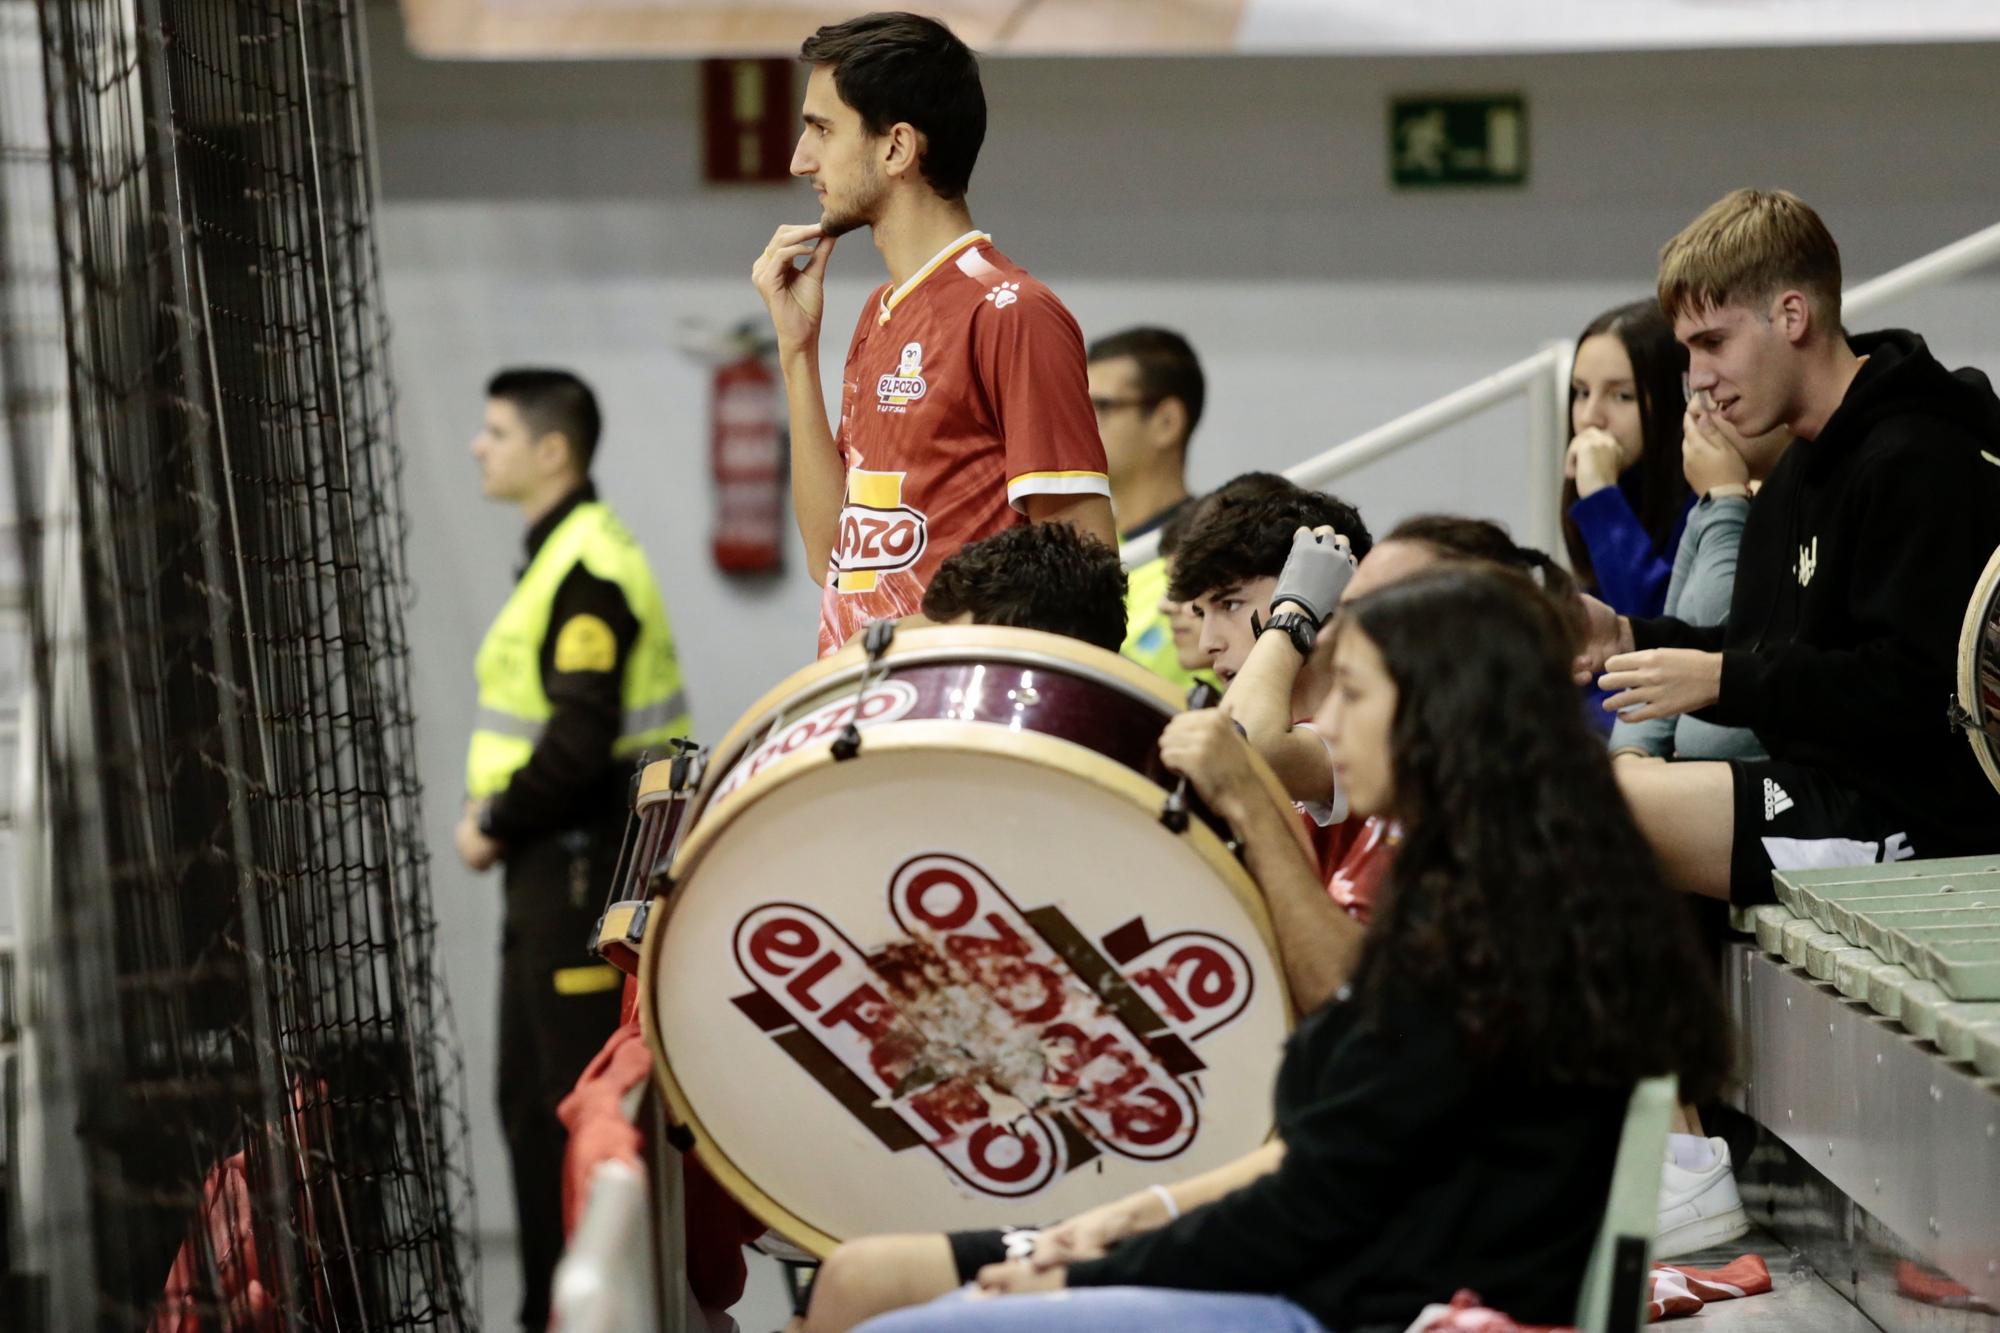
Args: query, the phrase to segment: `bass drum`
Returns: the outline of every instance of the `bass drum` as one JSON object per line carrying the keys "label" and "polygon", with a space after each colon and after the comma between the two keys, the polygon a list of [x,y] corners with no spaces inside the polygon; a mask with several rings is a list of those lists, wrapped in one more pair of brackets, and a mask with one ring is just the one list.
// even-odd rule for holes
{"label": "bass drum", "polygon": [[1995,550],[1974,590],[1961,631],[1958,656],[1957,701],[1954,716],[1962,726],[1989,781],[2000,791],[2000,549]]}
{"label": "bass drum", "polygon": [[677,853],[685,827],[685,816],[702,769],[703,755],[691,741],[674,740],[672,757],[646,764],[635,785],[632,812],[606,908],[598,923],[594,948],[598,956],[629,975],[636,975],[647,916]]}
{"label": "bass drum", "polygon": [[773,689],[715,748],[665,904],[644,934],[641,977],[646,1032],[668,1103],[710,1171],[773,1230],[818,1256],[850,1236],[1048,1222],[1146,1186],[1208,1170],[1254,1149],[1271,1135],[1271,1082],[1292,1015],[1262,899],[1211,820],[1161,821],[1173,780],[1157,764],[1157,737],[1180,704],[1170,688],[1126,660],[1070,639],[1023,630],[971,627],[901,631],[875,664],[850,647]]}

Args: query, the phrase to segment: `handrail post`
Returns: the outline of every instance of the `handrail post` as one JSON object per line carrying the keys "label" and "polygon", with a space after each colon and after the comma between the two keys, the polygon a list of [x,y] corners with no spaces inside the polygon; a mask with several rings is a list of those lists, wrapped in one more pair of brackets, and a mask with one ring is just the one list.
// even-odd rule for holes
{"label": "handrail post", "polygon": [[1519,537],[1523,544],[1538,547],[1567,567],[1567,551],[1562,536],[1560,505],[1564,457],[1569,439],[1568,394],[1574,349],[1569,341],[1552,341],[1544,345],[1549,371],[1526,389],[1528,410],[1526,477],[1528,488],[1526,531]]}

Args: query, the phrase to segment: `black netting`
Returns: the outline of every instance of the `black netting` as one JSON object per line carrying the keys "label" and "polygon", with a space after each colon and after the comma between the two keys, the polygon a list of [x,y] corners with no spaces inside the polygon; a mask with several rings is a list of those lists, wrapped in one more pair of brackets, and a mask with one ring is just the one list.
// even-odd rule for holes
{"label": "black netting", "polygon": [[[98,1324],[142,1328],[159,1314],[170,1269],[185,1246],[183,1310],[204,1328],[470,1328],[463,1079],[437,974],[408,683],[403,510],[371,211],[373,189],[358,7],[335,0],[42,0],[38,10],[57,283],[67,357],[65,449],[75,521],[75,616],[44,603],[36,616],[48,735],[55,952],[73,1034],[58,1055],[74,1098],[85,1166],[75,1263],[87,1265]],[[70,672],[83,705],[61,712]]]}

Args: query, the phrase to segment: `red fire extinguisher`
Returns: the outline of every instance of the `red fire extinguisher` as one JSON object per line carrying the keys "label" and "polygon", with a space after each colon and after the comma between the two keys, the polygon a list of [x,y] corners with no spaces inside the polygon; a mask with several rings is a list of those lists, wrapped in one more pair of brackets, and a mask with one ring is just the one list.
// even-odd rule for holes
{"label": "red fire extinguisher", "polygon": [[717,567],[728,573],[770,573],[781,569],[786,510],[785,497],[786,444],[780,424],[783,401],[775,374],[754,353],[715,368],[712,381],[712,464],[716,494],[716,514],[711,545]]}

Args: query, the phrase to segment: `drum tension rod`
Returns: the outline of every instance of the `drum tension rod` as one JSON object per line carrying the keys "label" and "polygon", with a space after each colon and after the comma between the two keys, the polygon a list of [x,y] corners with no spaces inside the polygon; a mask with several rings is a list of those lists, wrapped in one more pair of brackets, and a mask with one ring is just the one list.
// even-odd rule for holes
{"label": "drum tension rod", "polygon": [[[689,828],[687,819],[675,819],[674,829],[645,872],[638,888],[642,904],[632,919],[629,932],[634,950],[646,935],[646,912],[656,897],[665,897],[674,891],[674,878],[667,870],[654,875],[652,867],[672,867],[675,853],[680,852],[680,840]],[[702,784],[702,774],[708,765],[708,756],[698,744],[685,737],[675,737],[666,743],[672,754],[672,763],[666,772],[666,789],[675,795],[690,793]]]}
{"label": "drum tension rod", "polygon": [[856,690],[854,714],[830,746],[835,761],[850,760],[858,755],[862,741],[858,720],[868,692],[881,679],[881,661],[895,636],[896,622],[892,620],[879,620],[870,623],[864,633],[863,644],[868,658]]}

